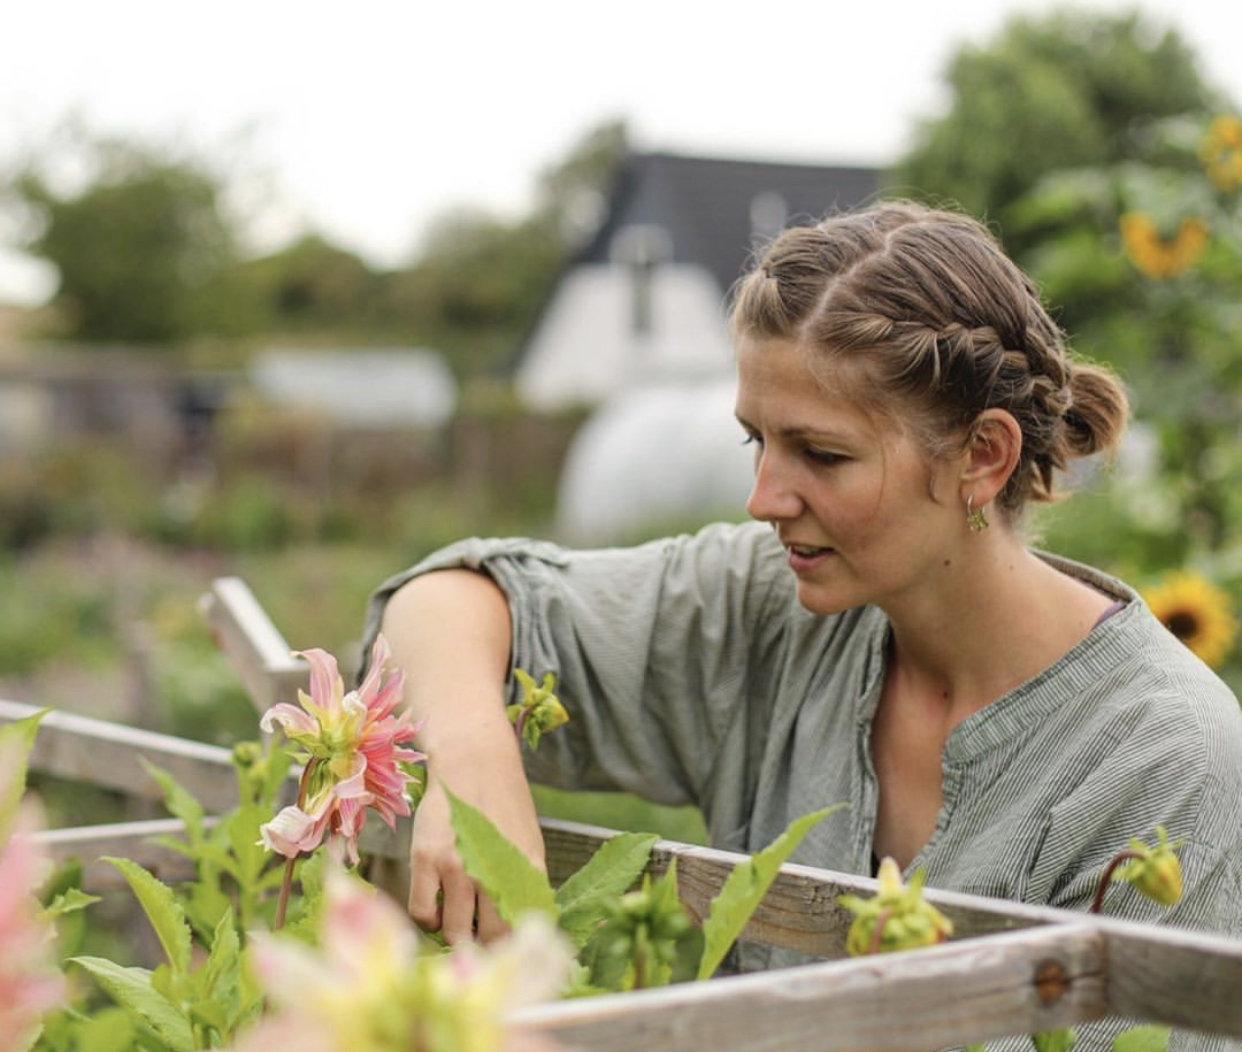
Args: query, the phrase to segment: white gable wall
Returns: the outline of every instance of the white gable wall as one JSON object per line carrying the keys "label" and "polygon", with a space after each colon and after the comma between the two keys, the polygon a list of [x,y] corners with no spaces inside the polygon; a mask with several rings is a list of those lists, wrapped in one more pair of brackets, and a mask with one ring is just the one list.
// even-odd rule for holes
{"label": "white gable wall", "polygon": [[534,409],[547,410],[600,402],[621,390],[658,380],[727,375],[733,368],[732,351],[727,338],[720,290],[708,271],[692,264],[662,263],[651,270],[651,324],[648,333],[635,333],[633,316],[634,278],[631,268],[623,264],[585,264],[574,267],[564,278],[530,341],[515,380],[520,397]]}

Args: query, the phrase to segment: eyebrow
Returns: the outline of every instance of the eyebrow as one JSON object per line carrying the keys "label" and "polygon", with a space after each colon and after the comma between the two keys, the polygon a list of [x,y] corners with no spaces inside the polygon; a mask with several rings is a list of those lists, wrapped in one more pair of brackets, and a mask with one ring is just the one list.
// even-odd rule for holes
{"label": "eyebrow", "polygon": [[[781,438],[822,438],[845,443],[853,440],[850,436],[828,429],[824,429],[810,425],[792,424],[779,429],[777,433]],[[745,429],[756,431],[759,430],[739,414],[735,413],[735,419]]]}

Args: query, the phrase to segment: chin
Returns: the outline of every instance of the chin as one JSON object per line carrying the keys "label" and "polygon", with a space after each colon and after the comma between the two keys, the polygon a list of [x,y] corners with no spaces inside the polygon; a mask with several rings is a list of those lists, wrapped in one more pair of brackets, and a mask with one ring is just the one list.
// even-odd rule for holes
{"label": "chin", "polygon": [[866,600],[858,596],[848,596],[839,592],[799,582],[796,591],[798,601],[808,612],[821,616],[831,616],[864,605]]}

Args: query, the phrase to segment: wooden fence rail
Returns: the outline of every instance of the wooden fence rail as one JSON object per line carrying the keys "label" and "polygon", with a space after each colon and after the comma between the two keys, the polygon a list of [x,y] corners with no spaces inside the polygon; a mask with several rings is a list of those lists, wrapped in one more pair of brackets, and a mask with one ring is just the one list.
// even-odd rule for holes
{"label": "wooden fence rail", "polygon": [[[911,1052],[1039,1031],[1115,1016],[1242,1038],[1242,941],[932,889],[926,895],[955,923],[954,941],[924,950],[855,960],[841,959],[850,916],[836,904],[839,894],[874,894],[875,880],[805,866],[785,865],[742,937],[826,958],[821,963],[656,990],[554,1003],[522,1010],[513,1019],[576,1047],[600,1052],[660,1048],[665,1052],[845,1052]],[[234,805],[237,785],[228,750],[60,712],[45,715],[31,758],[31,769],[153,800],[162,792],[142,767],[143,760],[167,770],[215,813]],[[289,697],[306,676],[243,583],[219,581],[205,607],[230,657],[260,708]],[[185,858],[151,840],[178,833],[181,823],[169,819],[47,831],[40,836],[51,855],[83,859],[88,884],[116,884],[115,870],[95,862],[101,854],[125,855],[171,882],[190,875]],[[662,840],[653,849],[650,870],[662,874],[675,859],[682,899],[699,917],[743,855]],[[544,819],[549,873],[555,883],[577,869],[614,831]],[[364,829],[363,850],[400,868],[407,855],[408,827],[395,835],[376,820]],[[34,707],[0,700],[0,723],[31,715]]]}

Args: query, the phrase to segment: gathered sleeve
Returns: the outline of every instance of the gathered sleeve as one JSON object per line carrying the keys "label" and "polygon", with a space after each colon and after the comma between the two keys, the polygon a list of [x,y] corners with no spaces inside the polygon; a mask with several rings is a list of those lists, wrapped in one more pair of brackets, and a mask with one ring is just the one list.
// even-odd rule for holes
{"label": "gathered sleeve", "polygon": [[[547,671],[557,675],[557,693],[570,715],[569,725],[543,738],[536,752],[527,755],[527,772],[538,781],[565,787],[627,790],[664,804],[703,804],[722,768],[723,742],[765,722],[753,709],[768,704],[781,653],[783,610],[796,602],[781,550],[770,529],[756,524],[715,524],[695,533],[628,548],[576,551],[540,541],[470,539],[448,547],[385,582],[370,598],[364,654],[378,632],[387,600],[412,577],[439,569],[467,568],[487,573],[506,595],[512,619],[511,668],[521,668],[539,681]],[[520,701],[520,686],[510,678],[508,702]]]}

